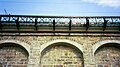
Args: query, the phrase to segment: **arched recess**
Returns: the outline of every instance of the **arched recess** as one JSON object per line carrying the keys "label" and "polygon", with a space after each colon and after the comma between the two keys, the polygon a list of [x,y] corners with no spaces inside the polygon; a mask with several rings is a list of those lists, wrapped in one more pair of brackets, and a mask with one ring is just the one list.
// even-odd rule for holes
{"label": "arched recess", "polygon": [[25,48],[29,54],[30,56],[30,45],[21,41],[15,40],[2,40],[1,39],[0,44],[5,43],[13,43],[18,44]]}
{"label": "arched recess", "polygon": [[93,45],[93,56],[95,52],[100,46],[104,45],[107,45],[107,43],[116,43],[120,44],[120,41],[118,40],[103,40],[105,41],[101,41]]}
{"label": "arched recess", "polygon": [[[41,62],[39,63],[41,63],[40,67],[84,67],[84,61],[83,54],[80,48],[77,46],[81,45],[77,43],[72,41],[66,40],[57,40],[50,42],[46,45],[46,44],[41,47],[42,49],[42,47],[45,48],[41,50]],[[76,43],[77,47],[75,45]],[[81,47],[82,49],[82,46]]]}
{"label": "arched recess", "polygon": [[93,47],[97,49],[94,49],[94,51],[95,63],[96,67],[120,67],[120,61],[119,63],[120,59],[120,48],[119,50],[120,46],[120,42],[117,40],[105,40],[107,41],[102,41],[96,44],[96,48],[95,46]]}
{"label": "arched recess", "polygon": [[50,45],[55,43],[62,42],[68,43],[76,47],[77,48],[83,53],[83,46],[80,44],[76,42],[70,40],[62,39],[57,39],[59,40],[54,40],[46,43],[42,45],[41,44],[40,54],[46,47],[50,46]]}
{"label": "arched recess", "polygon": [[14,40],[3,40],[5,41],[0,41],[0,66],[5,67],[27,67],[28,63],[29,59],[28,61],[29,57],[29,54],[28,50],[29,52],[28,48],[30,47],[27,48],[26,44],[22,42]]}

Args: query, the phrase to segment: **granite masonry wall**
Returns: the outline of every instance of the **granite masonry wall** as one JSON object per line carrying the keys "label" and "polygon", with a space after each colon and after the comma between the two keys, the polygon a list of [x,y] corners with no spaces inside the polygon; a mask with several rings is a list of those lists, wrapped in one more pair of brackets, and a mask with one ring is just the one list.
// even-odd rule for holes
{"label": "granite masonry wall", "polygon": [[47,36],[15,36],[11,35],[13,36],[0,36],[0,67],[120,67],[120,51],[119,47],[120,43],[120,37],[112,36],[86,36]]}

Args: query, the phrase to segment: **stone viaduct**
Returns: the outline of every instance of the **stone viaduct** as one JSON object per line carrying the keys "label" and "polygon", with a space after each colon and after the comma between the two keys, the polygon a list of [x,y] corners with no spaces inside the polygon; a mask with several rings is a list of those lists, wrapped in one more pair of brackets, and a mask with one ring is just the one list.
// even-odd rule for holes
{"label": "stone viaduct", "polygon": [[[20,23],[15,25],[16,26],[17,25],[16,29],[20,31],[12,30],[12,26],[7,28],[11,28],[6,30],[7,26],[4,22],[8,23],[2,19],[4,16],[5,15],[0,15],[1,20],[0,21],[1,25],[0,40],[0,67],[120,67],[120,42],[119,27],[112,27],[116,30],[114,31],[110,29],[106,26],[104,26],[105,23],[102,24],[104,25],[100,28],[100,31],[94,30],[96,31],[90,30],[90,21],[85,27],[85,33],[84,31],[80,32],[72,30],[72,26],[68,25],[69,26],[67,31],[65,30],[66,32],[62,31],[58,32],[59,30],[56,31],[56,26],[54,26],[54,23],[52,29],[53,27],[54,33],[53,31],[46,32],[49,30],[45,31],[39,31],[33,30],[32,32],[27,30],[23,31],[23,29],[21,32],[22,27],[18,29]],[[70,20],[69,23],[70,23],[74,22]],[[20,18],[22,16],[18,16],[20,20]],[[5,16],[6,17],[10,17],[9,16]],[[108,17],[106,18],[110,18],[112,17]],[[17,18],[15,21],[17,22]],[[13,16],[11,16],[11,17],[15,17]],[[120,19],[118,16],[119,20],[120,20]],[[88,32],[91,31],[93,32]],[[87,28],[88,26],[88,30]],[[102,31],[101,29],[102,27]]]}

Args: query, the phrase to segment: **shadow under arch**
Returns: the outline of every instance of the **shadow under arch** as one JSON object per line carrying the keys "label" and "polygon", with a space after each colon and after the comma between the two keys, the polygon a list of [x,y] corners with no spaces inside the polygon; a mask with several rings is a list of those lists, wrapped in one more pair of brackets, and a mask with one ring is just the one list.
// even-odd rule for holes
{"label": "shadow under arch", "polygon": [[2,59],[0,62],[0,66],[5,67],[3,66],[10,67],[8,66],[12,67],[16,67],[20,66],[23,67],[27,67],[29,59],[29,54],[27,50],[22,46],[18,44],[9,42],[4,42],[6,43],[0,43],[0,59]]}
{"label": "shadow under arch", "polygon": [[9,42],[5,42],[7,43],[0,43],[0,48],[5,47],[18,47],[25,51],[28,56],[29,56],[29,54],[27,50],[22,46],[18,44]]}
{"label": "shadow under arch", "polygon": [[[53,58],[57,56],[60,56],[60,57],[65,57],[64,55],[67,53],[64,53],[63,51],[61,55],[61,50],[64,51],[64,50],[67,50],[65,51],[66,52],[70,50],[68,48],[70,48],[74,52],[72,53],[73,55],[72,56],[71,59],[74,57],[75,57],[75,59],[78,58],[80,59],[79,62],[78,61],[76,61],[77,62],[76,65],[77,65],[78,63],[80,63],[81,66],[80,67],[84,67],[84,58],[83,58],[83,54],[82,51],[80,50],[81,49],[75,46],[74,46],[75,43],[74,44],[69,43],[64,40],[64,42],[59,40],[59,41],[56,41],[51,43],[49,43],[49,45],[46,45],[46,47],[44,46],[44,49],[42,49],[42,51],[41,51],[41,56],[40,59],[41,61],[40,61],[40,65],[42,67],[42,65],[44,65],[44,64],[42,64],[43,61],[45,63],[44,61],[44,54],[46,58],[46,55],[50,55],[50,56],[48,56],[47,58],[49,58],[49,60],[51,59],[49,57],[51,56],[51,57],[53,57],[52,59],[56,60],[56,58]],[[69,63],[74,63],[74,61],[71,61],[71,62],[69,61],[69,62],[62,61],[62,65],[64,65],[64,63],[68,63],[69,64]],[[54,52],[54,53],[52,53],[53,51],[58,50],[58,52],[56,52],[56,53]],[[64,59],[64,60],[68,60],[68,58],[67,59],[66,58],[62,58],[62,60]],[[57,57],[57,60],[61,61],[61,60],[60,60],[61,58],[60,59],[58,59],[59,57]],[[53,55],[59,52],[59,54],[56,55]],[[57,48],[55,50],[54,47],[56,47],[57,46]],[[50,51],[50,54],[49,53],[48,51]],[[50,55],[51,53],[53,56]],[[59,49],[61,49],[60,52]],[[69,56],[66,56],[66,57],[69,57]],[[76,67],[76,66],[73,66],[73,67]],[[57,64],[54,64],[57,65]],[[79,45],[77,44],[77,45]],[[51,51],[51,50],[53,50]],[[56,61],[56,62],[58,62]],[[48,64],[48,65],[50,65]],[[73,42],[72,42],[73,43]],[[61,46],[62,46],[62,47]],[[61,47],[61,48],[60,48]],[[53,48],[53,49],[52,48]],[[62,49],[61,48],[62,48]],[[54,57],[53,56],[54,56]],[[76,56],[76,57],[75,56]],[[46,60],[47,61],[47,60]],[[49,61],[50,62],[50,61]],[[54,61],[55,62],[55,61]],[[60,64],[59,65],[60,65]],[[75,64],[74,65],[75,65]]]}
{"label": "shadow under arch", "polygon": [[[46,47],[41,53],[42,54],[40,55],[44,55],[45,51],[46,51],[51,48],[55,46],[64,46],[69,47],[73,49],[74,49],[74,51],[78,52],[83,55],[82,51],[75,46],[71,44],[63,42],[56,42],[58,43],[54,43]],[[41,56],[41,57],[42,57],[43,56]]]}
{"label": "shadow under arch", "polygon": [[109,42],[109,43],[102,44],[102,45],[98,47],[96,51],[94,52],[95,62],[96,67],[105,67],[103,66],[108,67],[119,67],[120,65],[120,61],[119,63],[120,59],[120,48],[119,50],[120,46],[120,43]]}
{"label": "shadow under arch", "polygon": [[24,49],[25,47],[25,49],[28,53],[29,56],[30,54],[30,48],[29,44],[16,40],[2,40],[1,39],[0,44],[9,43],[14,43],[14,44],[22,46]]}
{"label": "shadow under arch", "polygon": [[83,53],[83,46],[80,44],[76,42],[69,40],[64,39],[60,39],[56,40],[50,41],[42,45],[41,46],[40,53],[42,53],[42,51],[45,51],[43,50],[49,46],[53,45],[53,44],[62,42],[63,43],[67,43],[71,45],[69,46],[74,46],[75,47],[80,51]]}
{"label": "shadow under arch", "polygon": [[102,48],[107,47],[105,48],[110,47],[114,47],[118,49],[120,48],[120,44],[118,43],[106,43],[100,46],[99,47],[94,53],[94,56],[97,52],[97,51],[101,49]]}
{"label": "shadow under arch", "polygon": [[116,43],[118,45],[120,45],[120,41],[118,40],[103,40],[105,41],[101,41],[93,45],[92,50],[93,48],[93,57],[97,49],[103,45],[107,45],[108,43],[112,44],[111,43],[115,44]]}

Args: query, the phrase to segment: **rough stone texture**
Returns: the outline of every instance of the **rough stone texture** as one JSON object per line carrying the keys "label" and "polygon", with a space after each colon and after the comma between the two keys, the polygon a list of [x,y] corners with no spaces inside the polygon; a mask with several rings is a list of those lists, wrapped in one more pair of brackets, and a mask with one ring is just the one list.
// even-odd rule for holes
{"label": "rough stone texture", "polygon": [[96,66],[99,67],[120,67],[120,49],[118,47],[110,46],[104,46],[106,47],[102,47],[97,50],[95,54]]}
{"label": "rough stone texture", "polygon": [[3,67],[27,67],[28,61],[28,54],[25,49],[24,49],[19,46],[15,46],[14,44],[7,43],[5,44],[1,44],[0,47],[0,66]]}
{"label": "rough stone texture", "polygon": [[67,46],[62,46],[65,44],[62,44],[58,46],[52,46],[54,47],[50,48],[43,53],[41,59],[41,67],[83,67],[83,57],[81,53],[76,51],[74,50],[76,49],[73,49]]}
{"label": "rough stone texture", "polygon": [[[114,45],[119,45],[120,43],[120,37],[117,37],[117,35],[113,36],[113,35],[115,34],[109,34],[109,36],[106,35],[108,34],[102,34],[98,35],[92,34],[82,34],[79,36],[48,36],[17,36],[0,36],[0,43],[1,45],[2,41],[6,42],[10,40],[14,40],[17,41],[12,43],[16,43],[22,46],[22,48],[25,48],[29,54],[28,59],[27,67],[58,67],[116,67],[114,66],[106,66],[104,62],[101,62],[105,49],[107,49],[108,52],[116,58],[116,57],[118,58],[120,57],[119,50],[118,52],[117,48],[112,47],[112,48],[107,47],[100,50],[99,51],[99,47],[105,44],[106,45],[110,45],[105,43],[114,43]],[[69,61],[69,63],[68,64],[76,63],[77,66],[73,66],[65,65],[63,64],[67,62],[65,60],[73,60],[74,56],[81,56],[82,54],[83,58],[78,58],[79,60],[78,62],[77,59],[74,59],[74,61]],[[61,60],[61,58],[60,57],[65,55],[66,53],[70,53],[71,55],[65,57],[71,57],[68,59],[64,58],[63,60],[64,61],[54,61],[54,63],[53,64],[52,60]],[[46,45],[46,43],[53,42],[51,41],[56,41],[56,42],[57,43],[49,44],[51,47],[49,49],[45,48],[45,49],[41,48],[41,47]],[[55,40],[60,40],[58,39],[64,40],[68,40],[67,45],[69,47],[64,47],[64,44],[61,44],[61,42],[58,42]],[[72,48],[73,46],[74,45],[68,42],[71,42],[78,43],[80,46]],[[51,65],[51,64],[54,66],[41,66],[43,65],[47,65],[47,64]],[[41,52],[47,51],[44,53],[41,53],[40,49],[43,49],[43,51]],[[57,44],[60,44],[63,46],[59,47],[58,47]],[[82,51],[76,49],[81,48],[82,46]],[[47,55],[46,62],[45,59],[44,59]],[[108,62],[112,62],[114,60],[111,60]],[[18,41],[23,43],[17,43]],[[0,53],[2,50],[4,49],[0,49]],[[59,53],[60,52],[58,51],[62,51],[62,53]],[[53,57],[53,58],[51,61],[51,57]],[[81,52],[83,53],[79,53],[79,51]],[[116,64],[115,64],[113,65],[118,65]],[[83,35],[85,36],[80,36]],[[7,47],[6,50],[7,52]],[[59,49],[54,49],[57,48]],[[58,53],[60,54],[59,56]],[[57,59],[54,58],[56,57]],[[73,50],[73,54],[72,52]],[[16,65],[15,67],[17,67]],[[95,48],[97,49],[94,49]],[[114,51],[111,51],[112,50]],[[85,63],[82,63],[83,62]],[[100,62],[102,63],[99,63]]]}

